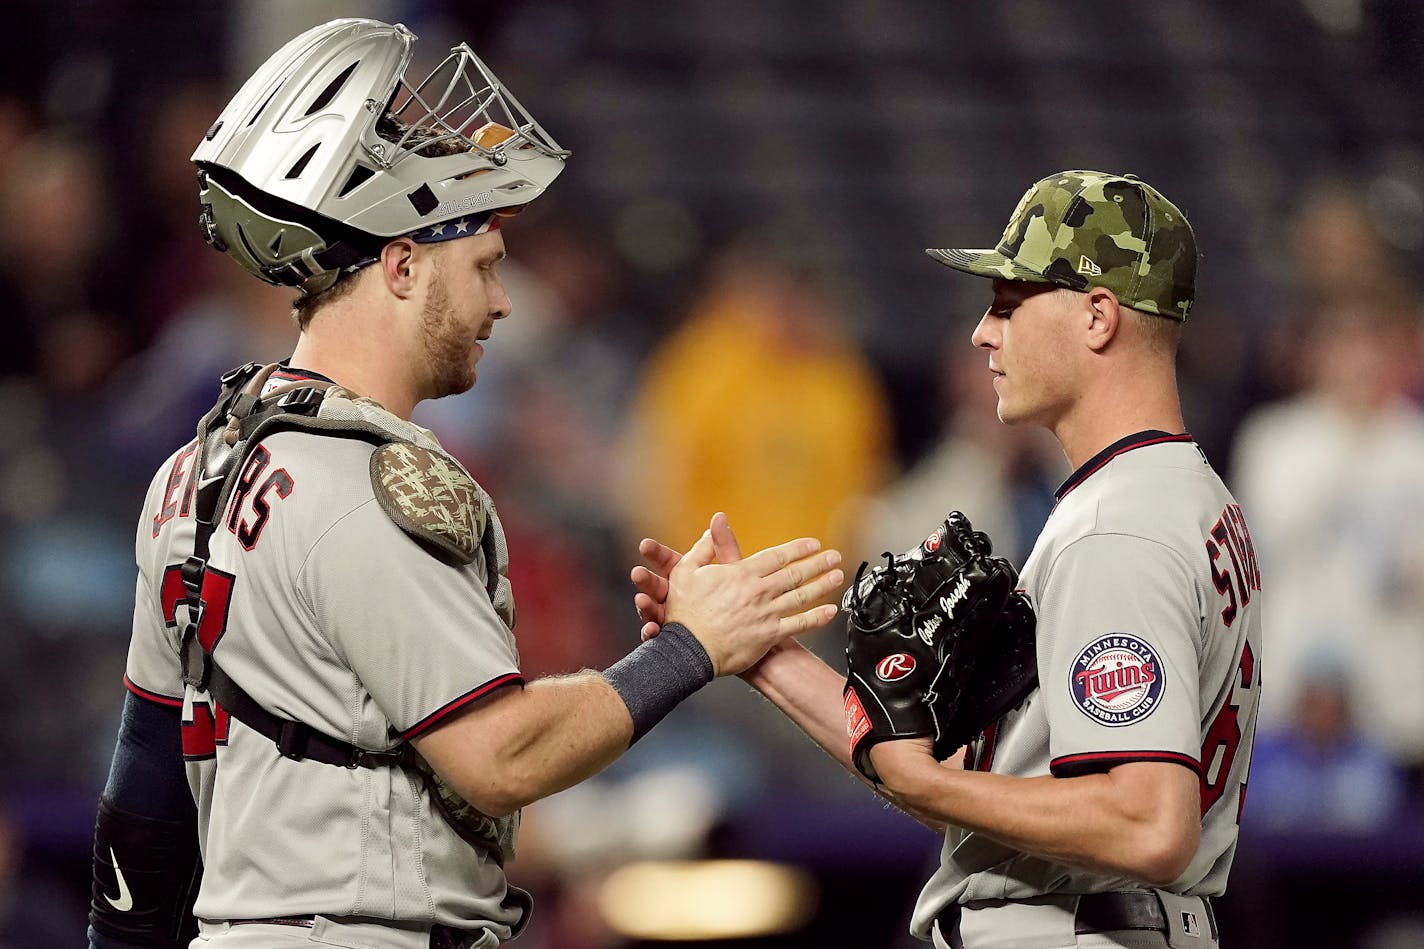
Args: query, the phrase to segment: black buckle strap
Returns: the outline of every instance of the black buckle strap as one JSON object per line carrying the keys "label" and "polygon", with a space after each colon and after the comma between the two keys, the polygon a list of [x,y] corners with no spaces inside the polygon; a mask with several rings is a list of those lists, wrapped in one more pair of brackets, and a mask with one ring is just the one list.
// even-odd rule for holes
{"label": "black buckle strap", "polygon": [[229,370],[220,377],[220,384],[224,387],[244,383],[263,367],[258,362],[250,362]]}
{"label": "black buckle strap", "polygon": [[[1080,895],[1075,916],[1075,935],[1128,931],[1149,931],[1169,934],[1171,929],[1163,904],[1156,893],[1148,891],[1123,891]],[[952,903],[939,913],[935,921],[941,935],[952,949],[965,949],[958,927],[962,910],[961,906]],[[1200,898],[1212,941],[1218,939],[1218,930],[1210,898]]]}
{"label": "black buckle strap", "polygon": [[1148,892],[1108,892],[1084,895],[1080,897],[1075,918],[1075,934],[1086,934],[1139,930],[1165,933],[1169,931],[1168,921],[1161,903],[1155,894]]}
{"label": "black buckle strap", "polygon": [[[209,681],[210,663],[208,655],[199,642],[197,635],[202,610],[201,589],[206,568],[206,562],[196,555],[188,558],[180,568],[180,578],[186,594],[181,603],[185,608],[185,624],[181,632],[180,649],[181,673],[184,682],[199,690],[206,689]],[[201,524],[198,529],[201,536],[203,528]]]}
{"label": "black buckle strap", "polygon": [[196,498],[194,552],[180,568],[185,610],[180,651],[183,681],[199,690],[207,690],[230,715],[275,743],[281,756],[294,760],[313,760],[346,768],[395,766],[412,762],[408,744],[391,751],[371,751],[329,736],[301,722],[285,719],[266,710],[222,670],[198,637],[210,539],[216,527],[220,499],[242,464],[249,439],[263,424],[284,414],[314,415],[325,397],[326,384],[299,385],[266,402],[258,393],[259,384],[269,377],[272,368],[250,363],[227,372],[221,379],[225,389],[217,406],[199,423],[197,471],[208,473],[208,437],[224,429],[238,437],[226,443],[233,449],[218,467],[221,476],[198,488]]}
{"label": "black buckle strap", "polygon": [[296,761],[311,760],[326,764],[354,769],[358,767],[374,768],[407,764],[410,760],[408,746],[404,744],[391,751],[371,751],[332,737],[301,722],[280,717],[267,711],[230,678],[215,661],[209,657],[209,692],[230,715],[274,743],[282,756]]}
{"label": "black buckle strap", "polygon": [[315,919],[314,915],[304,915],[300,916],[293,916],[228,920],[229,926],[254,925],[275,925],[302,928],[313,928]]}
{"label": "black buckle strap", "polygon": [[312,414],[313,407],[320,405],[327,395],[325,389],[312,386],[304,386],[285,393],[281,395],[276,404],[280,407],[290,412],[299,412],[303,414]]}
{"label": "black buckle strap", "polygon": [[437,924],[430,930],[429,949],[472,949],[483,937],[486,932],[483,928],[471,931]]}

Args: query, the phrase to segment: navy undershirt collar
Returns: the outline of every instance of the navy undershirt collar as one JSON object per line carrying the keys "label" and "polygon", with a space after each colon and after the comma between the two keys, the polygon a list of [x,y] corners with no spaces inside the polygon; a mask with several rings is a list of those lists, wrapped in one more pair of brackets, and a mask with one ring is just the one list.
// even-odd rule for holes
{"label": "navy undershirt collar", "polygon": [[1189,433],[1173,434],[1160,430],[1146,430],[1123,437],[1102,450],[1076,469],[1055,493],[1055,497],[1059,502],[1072,490],[1118,455],[1131,450],[1149,445],[1167,443],[1192,442],[1193,438]]}
{"label": "navy undershirt collar", "polygon": [[340,385],[332,379],[320,373],[290,365],[290,359],[281,360],[271,376],[284,382],[311,381],[320,381],[329,383],[333,385]]}

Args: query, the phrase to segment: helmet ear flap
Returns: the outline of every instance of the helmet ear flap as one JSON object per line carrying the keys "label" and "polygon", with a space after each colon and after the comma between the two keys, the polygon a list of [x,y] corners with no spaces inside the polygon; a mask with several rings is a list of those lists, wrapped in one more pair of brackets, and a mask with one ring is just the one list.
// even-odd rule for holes
{"label": "helmet ear flap", "polygon": [[222,169],[203,169],[199,174],[201,211],[199,222],[204,238],[212,247],[234,258],[242,267],[268,283],[302,288],[305,293],[317,293],[333,284],[344,269],[378,249],[382,241],[267,195]]}

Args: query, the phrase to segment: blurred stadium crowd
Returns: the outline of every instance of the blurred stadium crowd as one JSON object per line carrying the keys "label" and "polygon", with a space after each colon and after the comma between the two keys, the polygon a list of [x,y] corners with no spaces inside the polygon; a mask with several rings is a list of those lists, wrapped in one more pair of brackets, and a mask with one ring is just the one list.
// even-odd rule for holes
{"label": "blurred stadium crowd", "polygon": [[[467,39],[575,158],[556,188],[507,229],[513,318],[496,327],[475,391],[418,413],[494,495],[508,531],[525,674],[606,666],[637,637],[626,577],[642,535],[687,545],[714,510],[727,510],[746,548],[813,533],[857,560],[913,545],[951,508],[961,508],[1021,564],[1067,471],[1048,436],[999,426],[983,358],[967,341],[986,300],[972,281],[948,279],[921,247],[990,245],[1026,184],[1065,166],[1131,171],[1158,185],[1192,217],[1204,255],[1180,368],[1189,427],[1248,511],[1266,579],[1265,697],[1234,884],[1222,907],[1236,946],[1416,946],[1424,943],[1417,893],[1424,871],[1424,375],[1418,278],[1424,255],[1424,8],[1408,0],[1090,0],[945,4],[916,0],[406,2],[7,0],[19,38],[0,70],[0,749],[0,947],[75,945],[85,912],[92,813],[112,749],[131,608],[133,519],[154,466],[188,436],[227,367],[286,356],[295,337],[287,292],[259,285],[199,240],[190,152],[241,76],[290,35],[334,15],[371,15],[411,25],[426,56]],[[739,682],[720,682],[697,696],[604,777],[527,810],[525,853],[511,876],[544,899],[524,946],[628,946],[598,908],[598,885],[610,869],[646,857],[761,856],[805,867],[818,878],[821,912],[776,945],[900,946],[908,907],[936,850],[933,837],[876,805]],[[830,659],[841,650],[833,627],[814,643]]]}

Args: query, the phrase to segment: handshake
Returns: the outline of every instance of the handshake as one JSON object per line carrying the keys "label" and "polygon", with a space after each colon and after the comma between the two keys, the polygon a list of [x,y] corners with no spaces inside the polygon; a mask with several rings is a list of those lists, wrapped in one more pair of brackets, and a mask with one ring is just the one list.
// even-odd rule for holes
{"label": "handshake", "polygon": [[886,562],[872,569],[863,563],[841,606],[848,614],[848,675],[843,697],[851,755],[856,768],[873,782],[879,783],[868,752],[880,741],[932,737],[934,758],[942,760],[1022,701],[1037,684],[1034,611],[1026,595],[1015,590],[1018,574],[1005,559],[991,557],[992,545],[986,534],[974,530],[965,515],[955,510],[922,544],[898,557],[886,552]]}

